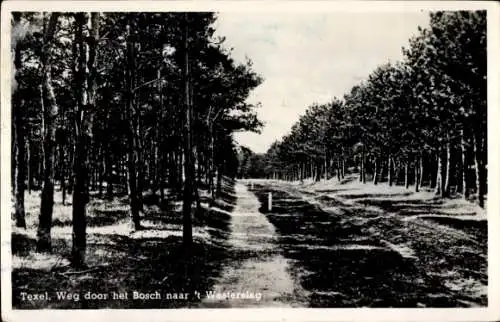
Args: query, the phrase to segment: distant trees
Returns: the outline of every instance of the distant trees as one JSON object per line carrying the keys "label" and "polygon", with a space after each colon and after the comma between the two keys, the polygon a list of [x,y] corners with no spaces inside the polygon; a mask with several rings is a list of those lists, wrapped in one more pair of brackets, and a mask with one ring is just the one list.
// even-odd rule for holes
{"label": "distant trees", "polygon": [[290,134],[271,146],[265,156],[269,163],[264,177],[299,180],[309,176],[316,180],[336,174],[340,178],[344,175],[345,165],[357,167],[362,182],[366,182],[366,174],[371,175],[374,184],[386,180],[388,184],[401,183],[408,187],[412,183],[417,192],[423,183],[433,187],[439,196],[448,196],[454,186],[466,199],[472,191],[476,193],[479,205],[483,208],[486,189],[487,156],[486,149],[486,90],[487,86],[486,69],[486,11],[431,12],[429,28],[418,28],[418,34],[410,39],[408,48],[403,48],[404,61],[384,64],[372,72],[366,80],[353,87],[342,99],[334,98],[330,104],[311,106],[293,127]]}
{"label": "distant trees", "polygon": [[[244,103],[250,92],[263,81],[252,69],[251,62],[237,63],[223,46],[223,40],[214,37],[214,13],[90,13],[80,12],[58,13],[13,13],[12,25],[23,27],[27,35],[12,48],[15,60],[17,88],[13,88],[13,110],[14,154],[13,172],[16,201],[15,216],[17,226],[23,226],[23,188],[26,183],[30,191],[42,186],[40,218],[38,229],[38,251],[51,251],[51,230],[55,186],[57,182],[64,201],[67,194],[72,196],[73,228],[72,263],[76,267],[85,266],[86,232],[86,209],[90,198],[101,197],[111,198],[116,194],[128,194],[132,228],[140,230],[145,196],[163,200],[167,192],[184,200],[184,242],[188,247],[191,242],[191,222],[192,204],[199,205],[198,188],[208,187],[215,197],[224,175],[236,176],[236,153],[232,133],[241,130],[257,131],[261,125],[255,114],[254,106]],[[19,147],[26,147],[25,155]]]}

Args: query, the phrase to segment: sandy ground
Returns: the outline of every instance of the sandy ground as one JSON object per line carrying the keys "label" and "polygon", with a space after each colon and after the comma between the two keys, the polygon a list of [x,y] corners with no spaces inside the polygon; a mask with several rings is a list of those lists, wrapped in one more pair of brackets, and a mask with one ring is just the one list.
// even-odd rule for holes
{"label": "sandy ground", "polygon": [[[350,177],[350,180],[300,184],[268,181],[254,181],[254,190],[262,204],[261,209],[280,234],[280,244],[286,258],[292,259],[292,273],[308,293],[306,300],[310,307],[473,307],[487,305],[487,224],[485,211],[473,203],[458,199],[438,199],[429,191],[415,192],[400,186],[363,184]],[[272,210],[266,209],[267,196],[271,191],[274,201]]]}
{"label": "sandy ground", "polygon": [[213,291],[219,294],[221,298],[205,297],[201,304],[202,307],[289,307],[304,306],[299,300],[303,291],[294,281],[289,272],[289,261],[281,255],[277,242],[277,233],[274,227],[263,214],[259,212],[260,202],[254,194],[248,191],[247,187],[238,182],[235,187],[235,192],[238,197],[236,205],[231,215],[230,226],[231,233],[228,239],[228,243],[235,254],[247,254],[223,267],[223,275],[216,281]]}
{"label": "sandy ground", "polygon": [[[268,180],[241,181],[224,187],[223,194],[212,207],[204,201],[202,211],[194,216],[194,243],[190,254],[186,254],[182,246],[182,218],[178,201],[173,200],[166,209],[154,204],[147,206],[143,219],[145,230],[136,232],[130,230],[126,197],[118,197],[110,201],[93,199],[88,212],[88,239],[87,262],[92,271],[74,274],[68,260],[71,246],[71,204],[62,205],[58,193],[54,210],[53,254],[40,254],[35,251],[36,231],[39,203],[39,192],[27,196],[26,205],[28,229],[24,230],[13,227],[12,240],[13,262],[13,304],[15,308],[163,308],[202,307],[206,308],[241,307],[475,307],[487,305],[487,225],[486,212],[473,203],[459,199],[441,199],[424,190],[418,193],[400,186],[364,184],[352,178],[339,182],[332,180],[319,182],[291,183]],[[19,292],[28,291],[33,292],[85,292],[89,290],[102,293],[139,291],[144,292],[190,293],[189,300],[173,300],[166,298],[154,301],[129,300],[123,301],[20,301]],[[273,195],[273,206],[271,210],[266,207],[270,191]]]}

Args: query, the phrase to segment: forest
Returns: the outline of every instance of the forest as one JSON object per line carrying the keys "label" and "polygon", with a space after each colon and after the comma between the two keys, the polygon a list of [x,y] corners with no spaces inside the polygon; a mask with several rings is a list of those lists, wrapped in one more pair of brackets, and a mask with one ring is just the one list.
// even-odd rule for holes
{"label": "forest", "polygon": [[[432,11],[428,27],[408,22],[414,33],[403,37],[400,60],[380,61],[378,67],[359,78],[325,103],[312,102],[281,139],[277,134],[266,153],[257,153],[242,145],[239,132],[265,133],[261,103],[252,103],[256,90],[268,85],[274,74],[262,72],[258,54],[240,61],[227,30],[221,35],[224,13],[204,12],[12,12],[11,21],[11,231],[10,235],[12,306],[17,309],[308,307],[487,307],[488,299],[487,138],[487,64],[486,11]],[[251,17],[248,28],[265,29],[268,23],[284,32],[270,37],[284,62],[302,56],[285,41],[287,51],[279,51],[280,38],[298,30],[269,14],[267,23]],[[327,30],[328,36],[351,35],[354,30]],[[374,13],[373,20],[387,26],[386,15]],[[336,59],[334,50],[327,50],[327,63]],[[306,16],[314,25],[317,16]]]}
{"label": "forest", "polygon": [[127,195],[130,224],[135,231],[142,230],[141,219],[144,215],[144,204],[151,201],[161,204],[167,197],[182,201],[183,246],[189,248],[193,240],[192,213],[200,204],[200,190],[206,193],[213,202],[220,194],[223,178],[235,176],[237,169],[236,146],[232,136],[235,131],[259,131],[262,124],[257,118],[254,105],[244,102],[251,91],[263,81],[253,70],[251,60],[241,64],[234,61],[222,38],[214,36],[216,15],[209,12],[172,13],[56,12],[12,12],[12,68],[12,187],[14,199],[13,218],[17,228],[26,229],[25,195],[39,192],[36,252],[47,253],[53,251],[51,236],[55,195],[60,193],[62,205],[71,204],[71,266],[85,267],[87,214],[88,203],[95,199],[111,200],[116,196]]}
{"label": "forest", "polygon": [[381,64],[365,79],[351,88],[342,98],[336,97],[326,104],[312,104],[282,139],[274,142],[265,154],[256,154],[244,148],[239,159],[241,164],[238,177],[256,177],[294,181],[312,178],[316,181],[337,176],[340,182],[348,172],[359,172],[359,181],[371,180],[375,184],[386,181],[389,185],[404,185],[407,189],[411,184],[417,193],[424,186],[433,189],[439,197],[459,196],[475,201],[484,209],[487,190],[487,78],[486,11],[449,11],[430,13],[430,27],[419,27],[415,36],[411,37],[407,46],[402,48],[403,60]]}

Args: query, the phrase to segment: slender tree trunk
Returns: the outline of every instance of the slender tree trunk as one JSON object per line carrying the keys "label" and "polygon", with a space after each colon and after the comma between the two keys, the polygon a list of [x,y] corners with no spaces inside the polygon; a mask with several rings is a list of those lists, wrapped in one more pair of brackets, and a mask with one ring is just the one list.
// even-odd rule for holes
{"label": "slender tree trunk", "polygon": [[[58,107],[52,83],[51,69],[52,65],[50,51],[50,46],[54,35],[59,13],[52,13],[45,31],[41,60],[43,72],[43,83],[41,92],[43,115],[43,141],[44,169],[43,184],[41,196],[41,205],[39,217],[39,224],[37,234],[37,250],[40,252],[51,252],[52,248],[51,237],[51,232],[54,197],[54,166],[55,144],[55,122],[58,112]],[[47,104],[43,101],[46,97]]]}
{"label": "slender tree trunk", "polygon": [[340,183],[341,179],[341,174],[342,170],[341,169],[342,167],[341,162],[343,162],[339,159],[338,161],[337,159],[337,178]]}
{"label": "slender tree trunk", "polygon": [[362,165],[363,163],[362,172],[362,181],[365,185],[366,181],[366,162],[364,154],[363,153]]}
{"label": "slender tree trunk", "polygon": [[315,165],[315,176],[314,180],[315,182],[319,182],[321,178],[321,171],[320,166],[321,168],[320,161],[317,161]]}
{"label": "slender tree trunk", "polygon": [[[14,157],[15,163],[15,176],[14,174],[15,187],[14,191],[15,197],[15,223],[17,227],[26,228],[25,213],[24,201],[25,193],[26,161],[25,163],[25,136],[24,132],[25,124],[25,108],[22,103],[22,98],[19,89],[15,87],[12,99],[13,99],[12,106],[14,122],[14,139],[15,153]],[[18,40],[15,47],[14,61],[15,73],[15,81],[18,85],[20,82],[20,71],[22,67],[21,54],[21,40]],[[21,14],[20,12],[13,12],[14,20],[16,24],[20,24]]]}
{"label": "slender tree trunk", "polygon": [[461,140],[461,147],[462,169],[462,195],[465,200],[469,197],[468,173],[467,151],[467,146],[464,132],[464,128],[462,128],[460,132]]}
{"label": "slender tree trunk", "polygon": [[442,194],[444,197],[448,197],[450,193],[450,186],[451,164],[452,166],[451,157],[451,146],[450,142],[449,135],[447,135],[446,152],[446,164],[445,173],[444,186]]}
{"label": "slender tree trunk", "polygon": [[100,150],[98,162],[98,175],[99,185],[98,183],[99,191],[99,198],[103,198],[104,186],[104,182],[106,174],[106,164],[104,158],[105,158],[105,154],[103,146],[103,143],[100,143],[101,146],[99,150]]}
{"label": "slender tree trunk", "polygon": [[419,158],[419,183],[421,187],[423,185],[424,171],[424,164],[423,153],[424,152],[420,151]]}
{"label": "slender tree trunk", "polygon": [[393,156],[389,155],[388,160],[388,182],[389,186],[392,186],[393,182],[393,176],[392,178],[393,172],[393,167],[392,169],[393,163],[392,157]]}
{"label": "slender tree trunk", "polygon": [[384,176],[384,162],[381,160],[380,159],[378,163],[379,169],[379,182],[383,182]]}
{"label": "slender tree trunk", "polygon": [[345,161],[344,156],[342,151],[341,164],[341,178],[344,179],[345,175]]}
{"label": "slender tree trunk", "polygon": [[113,198],[113,166],[111,156],[111,144],[109,141],[107,144],[107,148],[105,152],[104,160],[105,164],[105,173],[107,186],[106,187],[106,198],[110,200]]}
{"label": "slender tree trunk", "polygon": [[153,164],[154,170],[153,174],[154,180],[152,191],[152,195],[156,195],[158,189],[163,189],[161,186],[161,182],[159,172],[159,159],[160,155],[159,150],[159,143],[161,138],[160,135],[160,128],[161,130],[160,122],[163,118],[162,112],[164,103],[163,102],[163,82],[161,76],[162,69],[160,67],[157,72],[158,84],[158,91],[160,103],[159,111],[157,116],[156,125],[156,138],[155,142],[152,142],[153,146]]}
{"label": "slender tree trunk", "polygon": [[138,185],[138,169],[139,155],[138,146],[139,114],[134,101],[135,69],[135,34],[133,35],[132,25],[128,24],[127,27],[127,63],[126,70],[127,92],[127,105],[126,110],[128,114],[129,125],[128,152],[128,187],[130,207],[131,219],[135,230],[141,230],[140,217],[140,203]]}
{"label": "slender tree trunk", "polygon": [[414,175],[415,175],[414,179],[415,183],[415,192],[419,192],[419,184],[420,186],[419,177],[419,169],[421,161],[420,157],[416,158],[415,157]]}
{"label": "slender tree trunk", "polygon": [[373,180],[373,184],[376,185],[378,184],[378,168],[379,164],[378,157],[375,157],[374,163]]}
{"label": "slender tree trunk", "polygon": [[415,192],[419,192],[420,186],[422,184],[420,180],[421,180],[422,174],[421,175],[422,167],[422,153],[421,151],[416,159],[415,157]]}
{"label": "slender tree trunk", "polygon": [[484,193],[485,181],[485,174],[484,165],[482,159],[481,147],[482,145],[481,139],[482,141],[481,135],[477,133],[478,131],[475,132],[473,138],[474,158],[476,174],[476,187],[478,198],[478,202],[480,207],[484,208],[484,199],[485,191]]}
{"label": "slender tree trunk", "polygon": [[439,196],[443,197],[444,189],[445,189],[444,174],[445,176],[444,171],[445,171],[443,163],[444,163],[444,156],[443,152],[441,148],[438,149],[437,164],[436,183],[435,190],[435,194],[439,195]]}
{"label": "slender tree trunk", "polygon": [[409,187],[409,167],[408,160],[406,160],[404,166],[405,183],[405,188],[408,189]]}
{"label": "slender tree trunk", "polygon": [[324,178],[326,182],[328,179],[328,165],[327,150],[325,146],[324,151],[325,149],[324,166]]}
{"label": "slender tree trunk", "polygon": [[189,67],[190,63],[189,58],[189,34],[188,15],[186,12],[184,15],[183,46],[184,61],[182,68],[184,85],[185,105],[185,124],[184,128],[185,138],[185,171],[186,177],[184,181],[183,202],[183,246],[190,247],[192,243],[192,216],[191,211],[193,195],[193,181],[194,179],[192,161],[192,117],[190,93],[190,82]]}
{"label": "slender tree trunk", "polygon": [[66,203],[66,176],[65,155],[65,148],[63,144],[59,145],[60,169],[60,181],[62,197],[62,204],[65,205]]}
{"label": "slender tree trunk", "polygon": [[166,172],[162,171],[159,173],[160,183],[159,181],[160,197],[160,202],[163,202],[165,199],[165,173]]}
{"label": "slender tree trunk", "polygon": [[365,182],[365,149],[363,144],[360,160],[360,182],[366,183]]}
{"label": "slender tree trunk", "polygon": [[27,181],[28,185],[27,187],[28,189],[28,193],[31,194],[31,191],[33,187],[33,171],[32,167],[31,148],[31,141],[28,134],[27,141],[27,149],[26,147],[27,155]]}
{"label": "slender tree trunk", "polygon": [[75,147],[75,143],[71,141],[68,145],[68,150],[69,148],[68,155],[68,162],[66,172],[67,170],[68,175],[67,179],[68,179],[67,187],[67,191],[68,195],[73,193],[73,188],[74,184],[73,179],[74,181],[74,175],[73,177],[72,172],[74,168],[74,161]]}
{"label": "slender tree trunk", "polygon": [[211,194],[212,201],[214,201],[216,198],[214,183],[214,156],[215,158],[214,151],[214,139],[213,128],[211,124],[210,129],[210,148],[209,169],[209,190]]}
{"label": "slender tree trunk", "polygon": [[[219,196],[221,195],[222,189],[222,165],[218,165],[217,168],[217,174],[216,191],[216,195]],[[279,179],[278,174],[275,174],[275,179]]]}

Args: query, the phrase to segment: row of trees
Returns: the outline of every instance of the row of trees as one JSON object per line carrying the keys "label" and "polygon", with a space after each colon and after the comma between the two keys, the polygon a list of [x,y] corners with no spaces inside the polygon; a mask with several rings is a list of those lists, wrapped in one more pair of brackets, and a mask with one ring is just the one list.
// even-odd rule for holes
{"label": "row of trees", "polygon": [[12,16],[12,51],[14,66],[12,96],[12,180],[15,199],[14,219],[17,226],[25,228],[24,190],[41,189],[37,250],[43,252],[51,252],[51,232],[55,185],[59,183],[63,203],[72,194],[73,237],[72,258],[74,266],[84,266],[86,243],[86,209],[93,189],[99,197],[113,198],[115,193],[128,192],[131,223],[135,229],[141,229],[141,214],[146,193],[157,200],[164,199],[166,190],[183,200],[183,240],[186,247],[192,243],[192,203],[200,204],[198,188],[208,189],[214,200],[220,191],[223,175],[235,176],[237,166],[236,151],[232,133],[241,130],[257,131],[261,126],[252,106],[244,102],[251,91],[263,81],[252,69],[251,61],[239,65],[231,57],[231,52],[223,47],[223,40],[214,36],[215,13],[100,13],[72,12],[68,13],[14,12]]}
{"label": "row of trees", "polygon": [[[316,104],[310,107],[282,140],[273,144],[265,155],[242,154],[242,163],[248,165],[239,172],[241,176],[262,176],[292,180],[300,180],[311,176],[318,180],[322,177],[327,178],[335,174],[341,179],[349,168],[358,167],[360,181],[365,182],[368,174],[375,184],[386,179],[390,185],[403,181],[407,188],[412,183],[417,191],[426,181],[440,196],[448,196],[453,190],[461,193],[466,199],[471,192],[476,192],[480,206],[484,207],[484,196],[486,192],[487,149],[486,122],[487,118],[486,37],[486,11],[458,11],[454,12],[435,12],[430,14],[430,27],[418,29],[418,34],[409,40],[409,46],[403,49],[404,59],[398,62],[383,64],[371,73],[368,78],[355,86],[341,99],[335,98],[328,104]],[[258,164],[268,164],[264,171],[259,170]]]}

